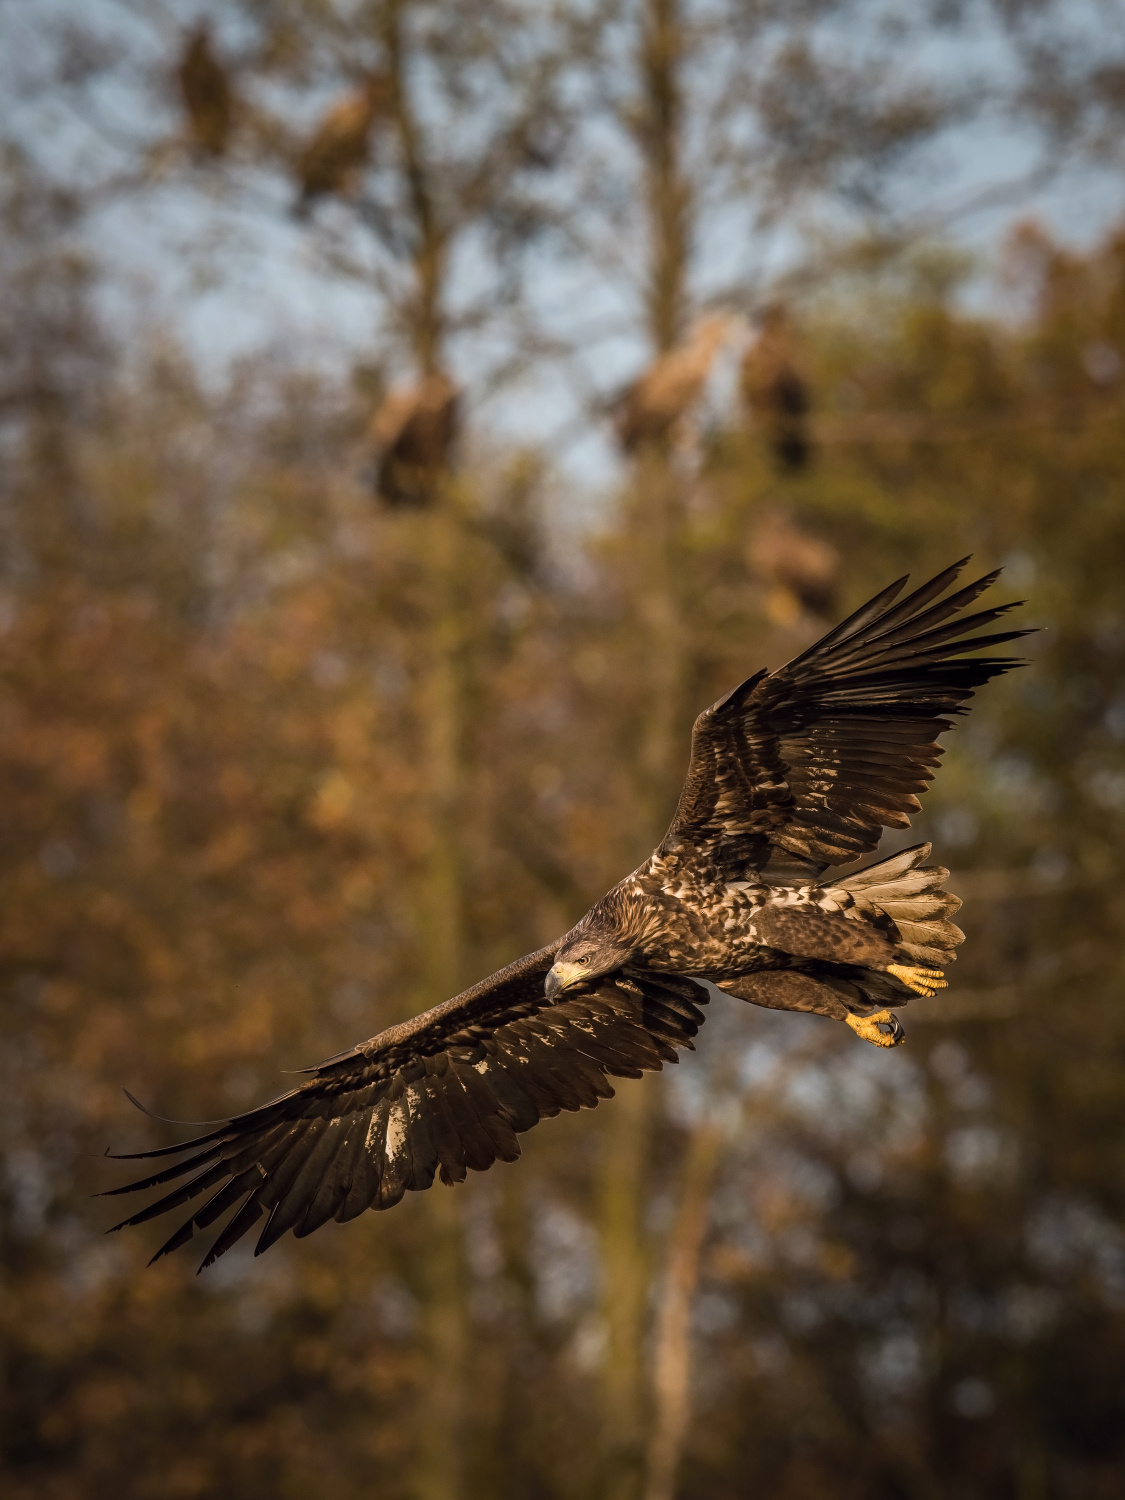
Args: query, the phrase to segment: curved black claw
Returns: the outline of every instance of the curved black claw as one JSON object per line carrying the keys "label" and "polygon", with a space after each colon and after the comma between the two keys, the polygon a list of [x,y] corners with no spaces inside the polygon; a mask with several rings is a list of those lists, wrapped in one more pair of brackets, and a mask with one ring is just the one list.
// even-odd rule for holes
{"label": "curved black claw", "polygon": [[846,1017],[846,1022],[857,1035],[871,1044],[882,1047],[892,1047],[902,1044],[905,1040],[905,1033],[896,1015],[888,1010],[882,1010],[865,1017],[851,1014]]}

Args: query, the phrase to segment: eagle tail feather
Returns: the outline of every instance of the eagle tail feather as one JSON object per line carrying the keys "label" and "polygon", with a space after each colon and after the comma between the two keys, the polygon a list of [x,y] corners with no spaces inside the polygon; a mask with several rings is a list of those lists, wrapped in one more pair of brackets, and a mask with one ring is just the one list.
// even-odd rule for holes
{"label": "eagle tail feather", "polygon": [[833,889],[850,895],[859,913],[885,917],[895,924],[902,953],[919,963],[941,969],[956,960],[955,949],[965,940],[963,931],[948,919],[960,909],[961,899],[942,889],[950,871],[940,866],[924,866],[932,846],[927,843],[909,848],[833,884]]}

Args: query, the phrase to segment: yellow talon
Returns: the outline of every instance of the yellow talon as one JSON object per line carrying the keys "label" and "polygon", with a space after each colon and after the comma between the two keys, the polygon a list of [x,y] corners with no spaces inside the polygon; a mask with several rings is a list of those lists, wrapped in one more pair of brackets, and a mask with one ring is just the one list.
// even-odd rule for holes
{"label": "yellow talon", "polygon": [[866,1017],[849,1014],[845,1018],[848,1025],[861,1039],[880,1047],[892,1047],[905,1042],[905,1034],[896,1016],[890,1010],[883,1010]]}
{"label": "yellow talon", "polygon": [[895,964],[888,966],[886,971],[916,993],[929,998],[939,989],[949,987],[941,970]]}

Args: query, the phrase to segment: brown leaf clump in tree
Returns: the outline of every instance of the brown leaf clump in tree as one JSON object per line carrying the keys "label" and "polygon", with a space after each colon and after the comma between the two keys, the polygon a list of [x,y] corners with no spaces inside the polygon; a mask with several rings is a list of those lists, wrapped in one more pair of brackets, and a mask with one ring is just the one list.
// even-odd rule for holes
{"label": "brown leaf clump in tree", "polygon": [[370,156],[372,130],[376,121],[387,114],[390,92],[387,80],[382,74],[371,74],[362,86],[346,94],[331,105],[298,155],[294,167],[300,188],[302,207],[309,207],[316,199],[329,195],[351,193]]}
{"label": "brown leaf clump in tree", "polygon": [[619,442],[626,453],[633,454],[645,444],[667,439],[699,399],[715,358],[730,328],[730,318],[715,314],[701,320],[684,342],[659,356],[639,378],[629,385],[614,403],[614,422]]}
{"label": "brown leaf clump in tree", "polygon": [[836,607],[836,594],[841,568],[840,554],[836,548],[822,537],[798,525],[778,509],[764,509],[757,519],[747,545],[747,557],[754,571],[771,590],[766,612],[779,623],[790,623],[803,609],[822,618],[828,617]]}
{"label": "brown leaf clump in tree", "polygon": [[757,429],[761,431],[776,464],[783,471],[800,471],[808,465],[811,454],[808,420],[810,397],[807,380],[802,372],[797,343],[789,317],[781,306],[773,306],[763,312],[759,335],[744,355],[741,371],[741,388],[748,410]]}
{"label": "brown leaf clump in tree", "polygon": [[434,486],[446,468],[458,430],[460,391],[449,377],[436,371],[415,384],[391,388],[374,415],[368,432],[376,450],[376,491],[389,505],[397,507],[425,505],[433,496]]}
{"label": "brown leaf clump in tree", "polygon": [[228,69],[216,54],[209,25],[205,21],[189,34],[176,74],[189,142],[196,153],[204,157],[219,158],[225,155],[229,147],[235,119],[235,94]]}

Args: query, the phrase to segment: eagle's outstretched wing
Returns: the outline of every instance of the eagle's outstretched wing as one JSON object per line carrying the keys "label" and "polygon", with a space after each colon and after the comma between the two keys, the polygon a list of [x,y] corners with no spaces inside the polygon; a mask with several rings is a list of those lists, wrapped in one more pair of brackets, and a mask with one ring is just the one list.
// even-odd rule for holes
{"label": "eagle's outstretched wing", "polygon": [[965,558],[895,605],[906,577],[887,588],[802,654],[773,673],[759,672],[702,713],[695,723],[688,774],[665,846],[700,850],[731,870],[755,869],[814,878],[828,865],[846,863],[876,848],[884,827],[906,827],[943,751],[935,742],[977,687],[1018,664],[1014,659],[963,655],[1029,634],[1025,629],[963,638],[998,618],[1014,605],[961,614],[999,575],[995,572],[937,602],[969,560]]}
{"label": "eagle's outstretched wing", "polygon": [[180,1145],[121,1155],[119,1159],[185,1158],[147,1178],[113,1191],[119,1194],[184,1181],[115,1228],[140,1224],[213,1191],[156,1253],[154,1260],[188,1242],[196,1232],[234,1210],[199,1269],[211,1264],[267,1213],[255,1252],[260,1253],[290,1229],[300,1238],[332,1218],[347,1222],[368,1208],[389,1208],[407,1191],[429,1188],[437,1172],[448,1185],[521,1153],[516,1136],[544,1119],[613,1097],[607,1076],[634,1077],[677,1060],[677,1048],[692,1047],[708,992],[690,980],[647,974],[607,981],[594,993],[549,1004],[543,982],[559,943],[516,961],[452,999],[312,1069],[310,1079],[279,1098]]}

